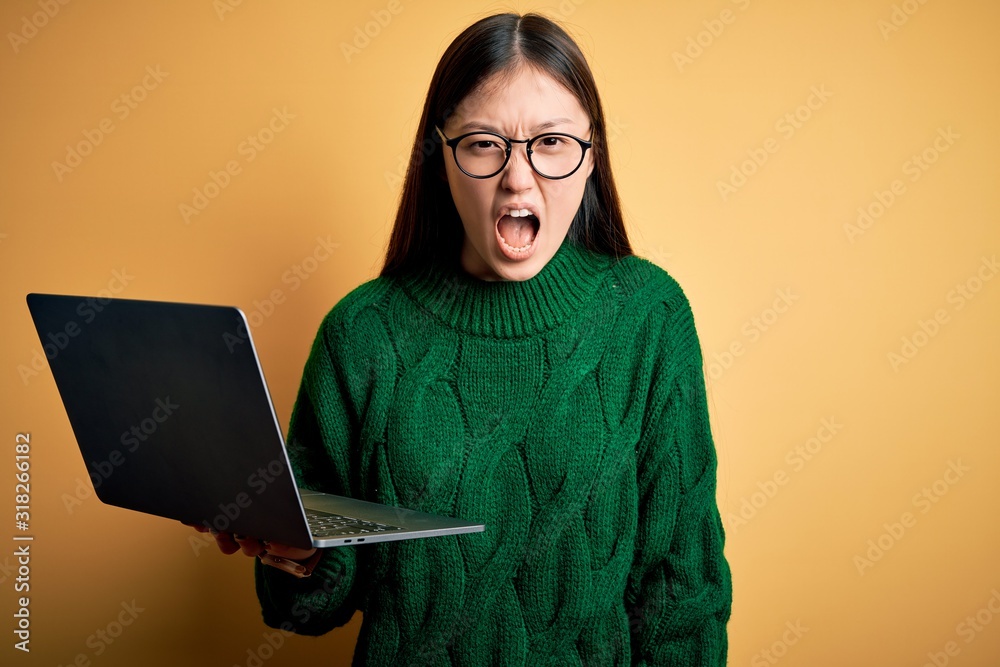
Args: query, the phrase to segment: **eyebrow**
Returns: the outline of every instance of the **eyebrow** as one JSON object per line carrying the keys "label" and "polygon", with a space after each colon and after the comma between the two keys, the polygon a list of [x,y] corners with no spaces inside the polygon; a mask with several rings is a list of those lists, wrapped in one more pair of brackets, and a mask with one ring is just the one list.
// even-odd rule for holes
{"label": "eyebrow", "polygon": [[[472,121],[463,125],[459,128],[459,132],[462,133],[474,130],[483,130],[499,134],[504,134],[497,127],[478,121]],[[555,118],[543,122],[531,128],[530,129],[530,134],[534,135],[541,131],[546,130],[559,125],[573,122],[573,120],[568,118]]]}

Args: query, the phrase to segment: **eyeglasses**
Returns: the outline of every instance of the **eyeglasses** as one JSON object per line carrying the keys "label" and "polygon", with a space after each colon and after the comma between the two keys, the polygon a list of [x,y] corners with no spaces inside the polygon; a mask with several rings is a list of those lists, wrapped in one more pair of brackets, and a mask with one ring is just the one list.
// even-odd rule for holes
{"label": "eyeglasses", "polygon": [[462,172],[473,178],[482,179],[490,178],[503,171],[510,159],[513,143],[525,143],[529,163],[535,172],[545,178],[555,180],[567,178],[577,171],[584,161],[586,151],[592,147],[593,143],[565,133],[545,133],[529,139],[521,140],[510,139],[494,132],[481,131],[464,134],[454,138],[448,138],[438,126],[434,127],[445,144],[452,149],[456,163]]}

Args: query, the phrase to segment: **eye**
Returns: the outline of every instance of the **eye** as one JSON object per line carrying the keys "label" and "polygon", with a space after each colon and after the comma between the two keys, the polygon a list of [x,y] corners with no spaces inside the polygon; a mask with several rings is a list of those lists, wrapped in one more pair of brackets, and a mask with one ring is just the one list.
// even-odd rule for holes
{"label": "eye", "polygon": [[559,135],[542,135],[536,139],[533,145],[533,149],[536,153],[540,153],[550,155],[561,155],[575,150],[574,143],[567,137]]}
{"label": "eye", "polygon": [[498,152],[502,153],[507,149],[499,138],[490,135],[482,134],[468,136],[461,141],[459,145],[459,149],[469,154],[490,154]]}

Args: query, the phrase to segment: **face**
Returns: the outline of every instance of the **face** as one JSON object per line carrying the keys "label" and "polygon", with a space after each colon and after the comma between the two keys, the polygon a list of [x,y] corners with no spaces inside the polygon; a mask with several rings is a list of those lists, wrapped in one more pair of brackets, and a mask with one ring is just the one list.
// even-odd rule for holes
{"label": "face", "polygon": [[[524,144],[513,144],[510,160],[500,173],[488,179],[475,179],[460,171],[450,149],[444,150],[446,171],[450,190],[465,231],[460,262],[466,272],[483,280],[526,280],[536,275],[558,250],[581,203],[587,178],[593,170],[593,149],[588,150],[580,168],[566,179],[552,180],[539,175],[529,165]],[[532,68],[522,68],[518,73],[500,84],[489,80],[467,96],[448,119],[443,130],[449,138],[480,130],[490,131],[512,139],[528,139],[546,132],[562,132],[587,140],[591,139],[589,118],[575,96],[551,77]],[[524,218],[517,215],[526,208],[532,215]]]}

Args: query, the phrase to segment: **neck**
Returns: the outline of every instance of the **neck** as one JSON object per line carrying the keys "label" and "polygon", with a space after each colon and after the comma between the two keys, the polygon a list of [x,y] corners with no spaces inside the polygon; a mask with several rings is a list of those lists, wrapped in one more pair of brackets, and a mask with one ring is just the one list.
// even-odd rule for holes
{"label": "neck", "polygon": [[448,326],[470,334],[502,338],[516,338],[552,329],[583,308],[599,289],[605,272],[614,259],[579,247],[567,238],[553,257],[534,277],[523,281],[481,280],[465,271],[458,260],[448,263],[433,263],[419,273],[399,278],[401,285],[411,298]]}

